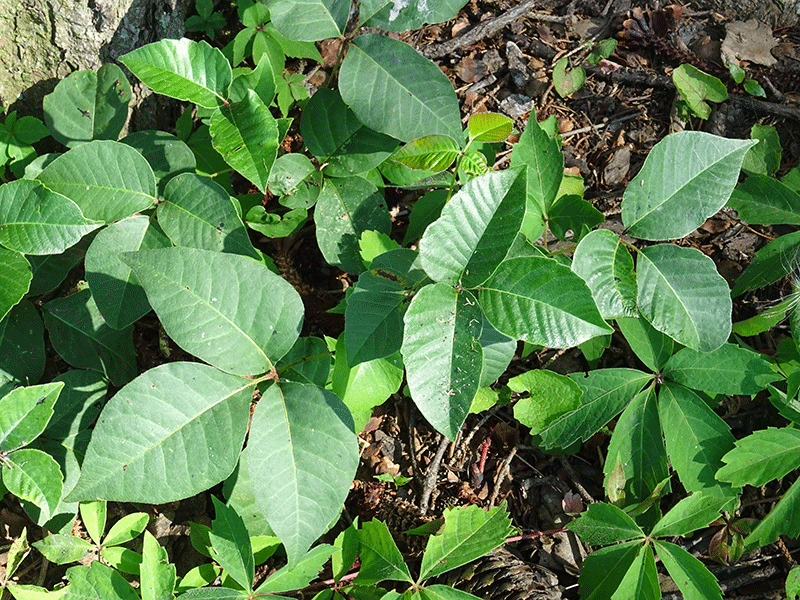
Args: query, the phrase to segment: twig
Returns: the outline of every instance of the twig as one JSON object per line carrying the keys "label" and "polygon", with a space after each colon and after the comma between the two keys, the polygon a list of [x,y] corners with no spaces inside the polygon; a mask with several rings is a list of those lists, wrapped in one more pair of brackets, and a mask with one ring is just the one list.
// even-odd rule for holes
{"label": "twig", "polygon": [[[518,5],[492,19],[485,21],[466,31],[455,38],[439,44],[430,45],[421,50],[421,53],[429,59],[438,58],[451,53],[460,48],[473,45],[485,38],[494,34],[519,18],[531,12],[542,0],[525,0]],[[541,21],[564,22],[570,17],[562,17],[541,13],[532,13],[530,17]]]}
{"label": "twig", "polygon": [[440,444],[434,457],[429,466],[424,485],[420,501],[420,513],[422,516],[426,515],[431,495],[437,481],[440,464],[445,451],[450,441],[446,436],[440,434]]}
{"label": "twig", "polygon": [[496,499],[499,493],[500,485],[504,480],[506,476],[510,476],[509,466],[516,453],[517,449],[515,446],[504,460],[495,478],[492,494],[489,500],[489,509],[493,506]]}
{"label": "twig", "polygon": [[587,491],[578,480],[578,476],[571,465],[563,455],[559,455],[558,458],[561,464],[566,471],[572,481],[573,484],[583,499],[587,504],[591,504],[595,502],[594,498]]}

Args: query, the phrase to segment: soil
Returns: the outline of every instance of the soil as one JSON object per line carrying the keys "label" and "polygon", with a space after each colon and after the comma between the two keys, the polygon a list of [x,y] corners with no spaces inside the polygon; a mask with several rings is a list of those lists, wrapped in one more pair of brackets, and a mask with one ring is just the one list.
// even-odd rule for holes
{"label": "soil", "polygon": [[[800,155],[800,98],[797,93],[800,26],[772,30],[779,43],[774,65],[747,65],[768,93],[767,101],[750,97],[727,77],[717,58],[728,17],[715,12],[641,6],[639,11],[623,0],[526,1],[472,0],[449,22],[396,36],[435,60],[457,89],[464,119],[481,110],[509,114],[522,132],[529,118],[557,117],[567,169],[585,179],[585,197],[606,216],[605,226],[621,234],[620,201],[626,185],[636,175],[651,148],[668,133],[682,129],[703,130],[734,138],[748,137],[752,124],[775,125],[784,151],[778,176],[797,166]],[[460,439],[451,444],[430,428],[408,398],[398,393],[377,410],[361,435],[362,461],[342,519],[386,519],[411,562],[420,554],[417,539],[399,533],[440,515],[447,506],[474,504],[487,508],[506,501],[515,526],[527,537],[484,559],[469,577],[461,572],[459,585],[484,598],[578,598],[577,573],[589,548],[562,527],[587,503],[604,499],[602,466],[609,435],[601,431],[571,456],[548,456],[530,444],[530,435],[504,407],[468,417]],[[284,276],[300,291],[306,305],[305,334],[338,336],[344,326],[341,315],[328,313],[354,279],[326,265],[308,228],[278,241],[254,235],[253,243],[272,256]],[[717,577],[727,598],[784,598],[783,585],[798,545],[786,539],[743,556],[735,565],[721,565],[708,559],[708,546],[723,524],[696,532],[691,538],[674,540],[700,558]],[[744,224],[727,208],[677,244],[697,248],[711,257],[730,284],[743,271],[758,248],[786,231]],[[673,111],[672,69],[685,61],[725,78],[731,99],[716,106],[709,120],[678,120]],[[148,509],[162,536],[170,536],[171,557],[181,574],[203,560],[187,544],[187,522],[208,522],[211,503],[206,494],[168,506],[115,506],[119,512]],[[576,65],[584,60],[593,41],[606,38],[619,40],[614,54],[596,66],[587,66],[586,84],[567,98],[560,97],[552,86],[552,64],[567,54]],[[784,422],[764,397],[732,399],[719,409],[738,439],[760,428]],[[498,385],[524,370],[545,367],[564,374],[589,369],[581,352],[544,350],[516,358]],[[141,372],[163,361],[163,344],[168,342],[153,314],[136,325],[135,339]],[[797,476],[745,492],[743,516],[763,517]],[[787,293],[786,281],[734,299],[734,322],[754,315],[757,308]],[[0,536],[12,540],[26,524],[30,540],[41,534],[8,496],[0,505]],[[416,194],[394,188],[386,193],[394,221],[393,237],[401,241]],[[597,366],[643,368],[618,333]],[[768,354],[788,332],[780,327],[747,343]],[[22,567],[20,582],[35,582],[42,559],[34,552]],[[311,64],[291,64],[318,85],[331,73],[330,65],[315,73]],[[413,478],[406,486],[378,482],[373,476],[387,473]],[[493,33],[484,32],[522,4],[529,8]],[[683,495],[679,481],[673,478],[672,493],[662,500],[665,511]],[[63,575],[64,569],[50,566],[43,584],[51,588]],[[664,598],[679,598],[669,578],[661,579]],[[497,168],[508,164],[510,144],[497,153]],[[292,129],[284,145],[300,148],[299,134]],[[182,351],[171,343],[172,359],[181,359]],[[323,43],[321,50],[325,58],[336,51]],[[278,563],[260,569],[263,579]]]}

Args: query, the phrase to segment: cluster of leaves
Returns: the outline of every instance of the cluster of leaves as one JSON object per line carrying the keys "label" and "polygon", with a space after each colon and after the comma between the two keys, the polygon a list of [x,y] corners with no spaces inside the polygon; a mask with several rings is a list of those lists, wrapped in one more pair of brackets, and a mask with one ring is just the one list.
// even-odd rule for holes
{"label": "cluster of leaves", "polygon": [[[797,174],[776,181],[770,131],[755,130],[752,140],[727,140],[694,131],[671,135],[656,145],[623,197],[622,218],[628,235],[655,243],[639,250],[598,225],[604,217],[583,198],[583,180],[565,175],[559,141],[550,121],[531,120],[512,151],[510,169],[498,172],[488,167],[514,124],[501,114],[474,115],[464,131],[455,90],[439,68],[402,41],[375,34],[356,35],[361,25],[401,31],[450,18],[464,0],[404,5],[362,0],[353,31],[347,29],[351,6],[347,0],[240,2],[244,28],[224,52],[203,42],[165,39],[122,56],[121,62],[154,91],[195,105],[177,124],[178,137],[153,130],[120,139],[131,88],[117,65],[72,74],[44,101],[45,126],[69,151],[30,160],[21,178],[0,187],[0,386],[0,449],[2,485],[21,500],[33,519],[55,533],[70,527],[80,503],[101,500],[164,503],[192,496],[224,481],[225,505],[219,502],[208,553],[227,571],[232,588],[186,592],[197,597],[238,598],[293,589],[331,553],[314,543],[337,519],[358,465],[357,435],[373,410],[406,382],[413,401],[433,427],[453,440],[469,414],[499,401],[492,385],[507,367],[521,339],[530,347],[579,348],[595,364],[616,325],[647,369],[599,369],[567,377],[539,369],[510,380],[508,388],[528,395],[513,406],[515,415],[547,452],[570,451],[619,415],[604,469],[608,500],[573,523],[574,530],[596,545],[626,541],[593,554],[581,577],[585,597],[658,598],[653,547],[686,596],[721,597],[717,584],[695,558],[654,537],[688,534],[735,510],[741,485],[758,480],[737,453],[759,452],[763,439],[736,445],[728,427],[712,409],[724,396],[773,389],[789,412],[800,385],[795,354],[770,362],[732,339],[730,288],[705,254],[667,242],[689,234],[728,202],[746,219],[796,218]],[[248,228],[273,238],[285,236],[311,220],[324,260],[358,279],[340,305],[346,325],[339,339],[300,336],[305,312],[300,296],[249,238]],[[365,524],[357,535],[365,585],[389,579],[411,583],[410,596],[453,598],[458,595],[421,582],[439,571],[450,544],[481,531],[479,511],[454,524],[457,534],[431,538],[420,578],[413,580],[380,523]],[[63,542],[70,552],[97,550],[110,565],[150,564],[152,597],[172,597],[176,580],[160,549],[146,534],[141,559],[112,549],[142,532],[136,520],[102,538],[105,521],[97,504],[88,504],[94,545]],[[302,76],[284,73],[286,55],[318,59],[313,42],[332,37],[343,41],[337,87],[321,89],[306,101],[296,89]],[[137,374],[132,337],[133,325],[153,309],[166,335],[201,362],[169,362]],[[253,589],[251,536],[274,536],[286,553],[288,581]],[[727,518],[718,553],[734,560],[741,550],[800,528],[776,512],[741,540],[744,528]],[[383,190],[389,186],[426,190],[416,202],[403,246],[393,239]],[[86,283],[43,303],[44,320],[30,299],[58,288],[71,268],[83,260]],[[74,370],[38,386],[44,370],[44,328],[54,349]],[[283,154],[279,147],[294,119],[286,115],[297,100],[304,152]],[[669,491],[670,467],[691,495],[662,517],[658,500]],[[70,581],[107,587],[114,572],[98,564]],[[575,244],[572,260],[535,243],[546,233]],[[228,176],[235,170],[260,192],[234,197]],[[736,293],[768,283],[755,266],[737,282]],[[775,443],[797,442],[788,428],[767,433]],[[500,544],[503,532],[475,549],[474,558]],[[267,191],[279,198],[280,209],[268,213],[263,201]],[[778,460],[759,463],[774,478]],[[121,389],[103,406],[109,383]],[[742,165],[751,176],[736,186]],[[765,248],[758,261],[775,260]],[[341,555],[356,552],[343,542]]]}

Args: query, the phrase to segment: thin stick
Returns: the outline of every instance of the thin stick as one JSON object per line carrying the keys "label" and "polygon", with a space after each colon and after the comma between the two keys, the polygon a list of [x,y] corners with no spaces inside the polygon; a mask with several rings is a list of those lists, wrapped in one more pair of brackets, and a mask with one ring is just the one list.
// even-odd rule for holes
{"label": "thin stick", "polygon": [[440,434],[440,443],[436,453],[429,466],[420,501],[420,512],[423,517],[427,513],[430,497],[437,481],[440,464],[445,451],[450,441],[446,436]]}
{"label": "thin stick", "polygon": [[514,447],[510,452],[501,465],[495,478],[492,495],[489,500],[489,509],[493,506],[498,495],[501,483],[505,480],[506,476],[510,477],[510,471],[509,466],[515,455],[518,448]]}
{"label": "thin stick", "polygon": [[558,457],[561,464],[567,472],[573,484],[583,499],[587,504],[591,504],[595,502],[593,498],[578,480],[577,474],[571,465],[567,460],[565,456],[561,455]]}

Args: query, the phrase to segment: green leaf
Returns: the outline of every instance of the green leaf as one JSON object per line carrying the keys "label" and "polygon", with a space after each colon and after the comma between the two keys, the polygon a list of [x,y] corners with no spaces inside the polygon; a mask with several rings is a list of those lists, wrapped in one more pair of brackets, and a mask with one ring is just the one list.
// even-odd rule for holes
{"label": "green leaf", "polygon": [[611,600],[626,600],[633,598],[640,600],[660,600],[661,592],[653,551],[649,544],[644,544],[624,576]]}
{"label": "green leaf", "polygon": [[638,316],[634,318],[617,318],[617,325],[636,356],[650,369],[655,372],[660,372],[674,352],[675,343],[673,339],[656,329],[644,318]]}
{"label": "green leaf", "polygon": [[69,147],[74,147],[82,143],[95,139],[116,140],[123,128],[128,116],[128,105],[131,99],[131,88],[127,78],[120,67],[113,63],[106,63],[101,66],[98,71],[84,70],[72,73],[58,83],[52,93],[43,98],[44,121],[56,140]]}
{"label": "green leaf", "polygon": [[102,540],[107,521],[107,501],[102,501],[84,502],[79,505],[80,518],[92,542],[99,545]]}
{"label": "green leaf", "polygon": [[586,75],[584,69],[580,66],[568,69],[569,63],[569,59],[565,56],[555,63],[553,70],[553,84],[558,94],[563,98],[567,97],[580,89],[584,84]]}
{"label": "green leaf", "polygon": [[0,247],[0,264],[2,268],[0,272],[0,319],[4,319],[8,314],[22,299],[29,290],[32,279],[31,265],[21,253]]}
{"label": "green leaf", "polygon": [[458,157],[460,150],[458,143],[450,136],[439,134],[434,134],[412,140],[393,154],[392,159],[412,169],[439,172],[448,169]]}
{"label": "green leaf", "polygon": [[95,421],[100,412],[106,396],[108,384],[100,374],[92,371],[70,370],[56,377],[52,382],[63,382],[65,386],[54,408],[54,413],[43,433],[43,437],[62,442],[70,438],[74,439],[80,432],[87,431]]}
{"label": "green leaf", "polygon": [[237,511],[243,519],[250,535],[257,535],[274,536],[274,533],[260,509],[254,494],[252,479],[250,475],[247,456],[249,452],[247,446],[241,453],[236,467],[231,475],[225,482],[222,493],[228,498],[227,504]]}
{"label": "green leaf", "polygon": [[517,341],[495,329],[483,314],[482,325],[482,330],[479,342],[483,350],[483,363],[479,385],[482,388],[492,385],[507,369],[517,349]]}
{"label": "green leaf", "polygon": [[722,462],[727,463],[715,474],[719,480],[729,482],[736,486],[748,485],[758,486],[782,477],[800,465],[800,455],[797,451],[800,447],[800,431],[790,428],[770,428],[759,430],[735,443],[736,447],[722,456]]}
{"label": "green leaf", "polygon": [[339,79],[342,98],[365,126],[406,142],[431,134],[444,134],[458,140],[463,138],[457,97],[451,83],[435,64],[421,56],[410,46],[400,41],[374,34],[366,34],[356,38],[351,45],[341,67]]}
{"label": "green leaf", "polygon": [[482,363],[482,349],[479,344],[482,327],[482,315],[474,295],[465,291],[460,293],[450,286],[438,283],[423,288],[415,295],[404,317],[405,327],[401,352],[405,363],[408,383],[414,402],[431,425],[450,439],[454,439],[465,419],[478,388]]}
{"label": "green leaf", "polygon": [[361,566],[358,575],[355,580],[356,584],[367,585],[389,580],[407,582],[414,582],[400,552],[391,536],[385,523],[374,520],[363,523],[358,533],[360,548]]}
{"label": "green leaf", "polygon": [[703,353],[687,348],[682,349],[668,360],[663,371],[663,376],[671,380],[689,387],[711,393],[730,395],[753,395],[766,388],[768,384],[776,381],[781,378],[773,369],[770,363],[763,359],[761,355],[745,348],[728,343],[711,352]]}
{"label": "green leaf", "polygon": [[9,590],[12,596],[17,600],[57,600],[61,598],[66,590],[63,588],[56,590],[48,591],[44,588],[32,585],[19,584],[11,586]]}
{"label": "green leaf", "polygon": [[349,0],[273,0],[269,6],[271,19],[277,29],[285,36],[293,40],[306,41],[316,41],[328,38],[337,38],[343,36],[347,23],[350,6]]}
{"label": "green leaf", "polygon": [[[42,320],[34,306],[30,301],[24,300],[12,308],[0,322],[0,385],[7,380],[13,380],[19,382],[38,382],[44,373],[45,361],[44,329]],[[0,262],[4,259],[4,252],[0,249]],[[3,290],[4,281],[0,286]]]}
{"label": "green leaf", "polygon": [[310,336],[298,338],[294,345],[286,355],[278,362],[276,369],[282,381],[292,381],[300,383],[309,383],[324,387],[329,378],[331,361],[331,354],[322,338]]}
{"label": "green leaf", "polygon": [[79,561],[90,554],[94,549],[91,543],[75,536],[63,534],[51,534],[40,540],[33,543],[33,546],[40,552],[50,561],[56,564],[66,564]]}
{"label": "green leaf", "polygon": [[612,332],[604,322],[585,282],[567,267],[552,259],[533,256],[510,259],[502,262],[491,277],[481,286],[479,298],[481,306],[490,322],[500,331],[514,338],[553,348],[572,347],[594,337]]}
{"label": "green leaf", "polygon": [[88,236],[81,239],[74,245],[59,254],[42,255],[38,256],[32,255],[25,256],[31,265],[34,277],[28,293],[32,296],[40,295],[54,290],[63,282],[71,269],[84,259],[86,251],[92,239]]}
{"label": "green leaf", "polygon": [[711,107],[703,101],[722,102],[728,99],[727,89],[720,79],[705,73],[687,63],[678,66],[672,73],[672,79],[678,91],[693,112],[703,119],[707,119],[711,113]]}
{"label": "green leaf", "polygon": [[726,504],[730,504],[732,500],[731,496],[717,496],[704,493],[695,493],[682,499],[658,522],[650,533],[651,537],[685,536],[699,529],[706,527],[720,516],[720,512]]}
{"label": "green leaf", "polygon": [[132,540],[140,535],[148,524],[149,518],[147,513],[132,513],[125,516],[115,523],[110,529],[103,541],[103,545],[108,546],[113,546],[120,545]]}
{"label": "green leaf", "polygon": [[468,122],[468,130],[472,140],[478,142],[502,142],[512,133],[514,123],[512,119],[504,115],[496,113],[476,113],[471,116]]}
{"label": "green leaf", "polygon": [[549,426],[558,418],[577,409],[581,404],[582,389],[568,377],[543,369],[525,372],[508,380],[508,387],[513,391],[519,393],[527,392],[528,396],[519,399],[513,409],[514,417],[522,424],[531,429],[531,435],[536,435]]}
{"label": "green leaf", "polygon": [[120,253],[159,248],[171,247],[170,241],[158,226],[147,217],[142,215],[136,215],[117,222],[101,230],[92,242],[86,254],[85,265],[86,279],[101,313],[108,325],[115,329],[124,329],[148,313],[151,309],[144,290],[135,274],[120,258]]}
{"label": "green leaf", "polygon": [[699,560],[677,545],[664,541],[656,540],[654,543],[661,561],[686,600],[722,600],[722,594],[716,579]]}
{"label": "green leaf", "polygon": [[730,486],[719,483],[713,476],[722,464],[722,457],[733,448],[734,440],[728,425],[695,394],[683,386],[668,382],[659,391],[659,413],[664,431],[667,449],[673,469],[677,472],[686,490],[691,492],[704,491],[720,495],[731,495]]}
{"label": "green leaf", "polygon": [[102,598],[106,600],[138,600],[139,596],[132,586],[115,570],[95,560],[88,566],[78,566],[68,569],[66,576],[69,581],[61,600],[85,600],[89,598]]}
{"label": "green leaf", "polygon": [[652,377],[645,373],[631,369],[599,369],[588,372],[572,374],[572,378],[582,390],[581,404],[576,410],[559,417],[540,433],[542,447],[546,450],[567,448],[578,440],[586,441],[621,411]]}
{"label": "green leaf", "polygon": [[233,508],[227,506],[212,496],[215,512],[215,516],[209,536],[214,559],[228,574],[235,581],[246,590],[252,590],[254,578],[254,559],[249,534],[242,519]]}
{"label": "green leaf", "polygon": [[140,587],[143,600],[170,600],[175,597],[173,592],[176,580],[176,566],[170,562],[166,551],[149,531],[145,531],[143,545],[143,559],[140,570]]}
{"label": "green leaf", "polygon": [[749,79],[743,82],[743,86],[746,92],[753,96],[759,97],[766,98],[766,92],[756,79]]}
{"label": "green leaf", "polygon": [[667,244],[648,247],[640,250],[637,261],[638,273],[638,304],[641,314],[656,328],[687,347],[706,352],[717,349],[726,342],[731,330],[731,314],[732,306],[728,284],[718,272],[713,261],[696,249]]}
{"label": "green leaf", "polygon": [[728,201],[728,205],[736,210],[740,218],[750,224],[785,224],[796,225],[800,224],[800,193],[775,178],[764,175],[756,174],[748,177],[734,189]]}
{"label": "green leaf", "polygon": [[48,520],[54,513],[62,494],[62,475],[58,465],[52,457],[38,449],[21,449],[13,452],[5,458],[9,466],[2,469],[2,482],[8,491],[19,498],[33,503],[41,510],[44,520]]}
{"label": "green leaf", "polygon": [[388,235],[391,231],[391,219],[383,196],[383,192],[361,177],[352,177],[347,179],[337,180],[326,179],[318,199],[314,216],[316,226],[316,237],[320,250],[328,263],[354,275],[361,272],[365,269],[360,255],[359,240],[365,230],[375,230]]}
{"label": "green leaf", "polygon": [[312,580],[317,578],[324,565],[331,556],[334,547],[328,544],[319,544],[307,552],[294,567],[286,565],[273,574],[255,591],[259,594],[273,594],[306,588]]}
{"label": "green leaf", "polygon": [[44,321],[48,331],[53,349],[66,361],[73,366],[92,369],[104,374],[117,386],[124,385],[136,376],[136,366],[131,327],[115,330],[106,323],[99,311],[90,291],[85,289],[69,296],[52,300],[44,305]]}
{"label": "green leaf", "polygon": [[[39,181],[22,179],[4,184],[0,187],[0,243],[8,249],[17,251],[23,254],[43,255],[60,253],[76,243],[86,234],[101,226],[84,217],[80,209],[72,200],[50,190]],[[24,265],[12,263],[16,271],[24,269]]]}
{"label": "green leaf", "polygon": [[[738,277],[731,293],[732,297],[738,296],[745,292],[771,284],[786,276],[787,270],[787,256],[793,256],[800,244],[800,231],[782,235],[756,251],[750,263],[742,274]],[[798,210],[800,210],[800,197],[798,197]]]}
{"label": "green leaf", "polygon": [[123,138],[120,142],[132,147],[142,154],[152,169],[156,178],[157,186],[157,196],[162,197],[167,183],[174,176],[181,173],[194,172],[197,166],[195,157],[188,145],[183,141],[166,132],[152,130],[134,132]]}
{"label": "green leaf", "polygon": [[274,101],[277,89],[276,83],[281,70],[272,64],[270,54],[264,53],[254,69],[236,69],[231,87],[231,101],[240,103],[248,94],[248,90],[252,89],[265,105],[269,106]]}
{"label": "green leaf", "polygon": [[792,568],[787,576],[786,581],[785,589],[788,600],[797,600],[800,595],[800,566],[796,566]]}
{"label": "green leaf", "polygon": [[146,45],[120,57],[119,60],[127,67],[144,83],[157,93],[181,100],[189,101],[206,108],[215,108],[225,102],[232,79],[232,73],[230,65],[221,52],[204,41],[197,42],[184,38],[179,40],[167,39]]}
{"label": "green leaf", "polygon": [[442,189],[438,190],[432,190],[416,200],[409,218],[409,225],[403,240],[403,245],[407,245],[411,242],[419,238],[423,235],[426,228],[440,216],[445,205],[449,199],[447,190]]}
{"label": "green leaf", "polygon": [[524,181],[520,170],[509,170],[494,172],[470,180],[445,206],[439,219],[429,226],[419,243],[420,257],[423,267],[430,277],[436,281],[472,288],[484,282],[498,266],[506,255],[521,225],[523,215]]}
{"label": "green leaf", "polygon": [[562,240],[578,240],[583,236],[583,232],[588,231],[604,221],[604,215],[579,195],[560,195],[549,211],[549,226],[553,235]]}
{"label": "green leaf", "polygon": [[269,176],[268,185],[270,193],[278,196],[291,195],[296,193],[298,189],[312,174],[316,172],[316,168],[307,156],[302,154],[290,153],[279,157],[274,164]]}
{"label": "green leaf", "polygon": [[272,528],[284,544],[290,566],[297,564],[310,546],[338,515],[353,479],[358,462],[358,449],[351,415],[340,399],[331,392],[309,384],[283,383],[273,385],[264,392],[254,412],[249,436],[248,457],[256,499]]}
{"label": "green leaf", "polygon": [[742,170],[748,174],[757,174],[773,176],[780,166],[782,151],[778,134],[774,126],[768,125],[762,125],[755,123],[751,130],[751,139],[757,140],[758,144],[749,149],[742,164]]}
{"label": "green leaf", "polygon": [[658,410],[653,389],[649,388],[636,395],[619,418],[610,443],[604,467],[605,478],[604,486],[608,481],[616,464],[622,464],[624,468],[625,490],[623,506],[630,506],[645,501],[663,480],[668,479],[667,452],[661,434]]}
{"label": "green leaf", "polygon": [[598,502],[589,505],[587,511],[581,514],[579,518],[569,523],[567,528],[577,534],[584,543],[591,545],[607,545],[633,539],[644,539],[643,531],[630,516],[614,505],[603,502]]}
{"label": "green leaf", "polygon": [[796,538],[800,532],[800,513],[797,509],[800,502],[800,485],[796,480],[771,511],[744,540],[745,547],[748,551],[774,542],[781,536]]}
{"label": "green leaf", "polygon": [[[300,332],[303,315],[302,300],[290,284],[259,263],[243,256],[182,247],[122,254],[122,260],[131,267],[148,294],[148,299],[158,315],[168,335],[186,351],[226,371],[244,376],[264,373],[292,347]],[[241,282],[247,282],[246,288],[241,288]]]}
{"label": "green leaf", "polygon": [[258,187],[262,193],[266,193],[269,173],[277,155],[278,143],[278,125],[268,108],[253,90],[249,90],[247,95],[242,101],[223,107],[212,115],[210,125],[213,146],[223,157],[228,164]]}
{"label": "green leaf", "polygon": [[394,32],[402,32],[420,28],[426,24],[435,24],[444,22],[454,17],[466,3],[466,0],[439,0],[430,4],[426,2],[396,2],[392,0],[363,0],[361,3],[359,17],[360,24],[371,26]]}
{"label": "green leaf", "polygon": [[655,146],[648,155],[643,167],[625,191],[622,204],[622,219],[629,235],[648,240],[680,239],[702,225],[706,219],[717,212],[728,200],[737,182],[740,168],[747,150],[757,142],[750,140],[736,140],[723,138],[702,132],[685,131],[668,135]]}
{"label": "green leaf", "polygon": [[71,501],[102,499],[136,502],[164,503],[188,497],[207,489],[226,478],[234,468],[245,437],[253,383],[202,364],[173,362],[152,369],[139,376],[115,395],[104,408],[87,449],[79,482],[67,499]]}
{"label": "green leaf", "polygon": [[600,549],[591,553],[584,559],[579,578],[580,596],[582,600],[605,600],[611,597],[620,586],[626,574],[636,560],[641,551],[642,543],[639,539]]}
{"label": "green leaf", "polygon": [[154,205],[156,190],[155,177],[151,168],[143,156],[128,145],[113,141],[93,141],[76,147],[54,160],[36,178],[53,191],[66,196],[76,203],[87,218],[110,223],[130,216]]}
{"label": "green leaf", "polygon": [[445,509],[444,514],[445,523],[439,535],[429,537],[420,568],[419,581],[444,573],[479,558],[500,546],[511,533],[511,522],[504,503],[491,509],[487,512],[477,506],[458,507]]}

